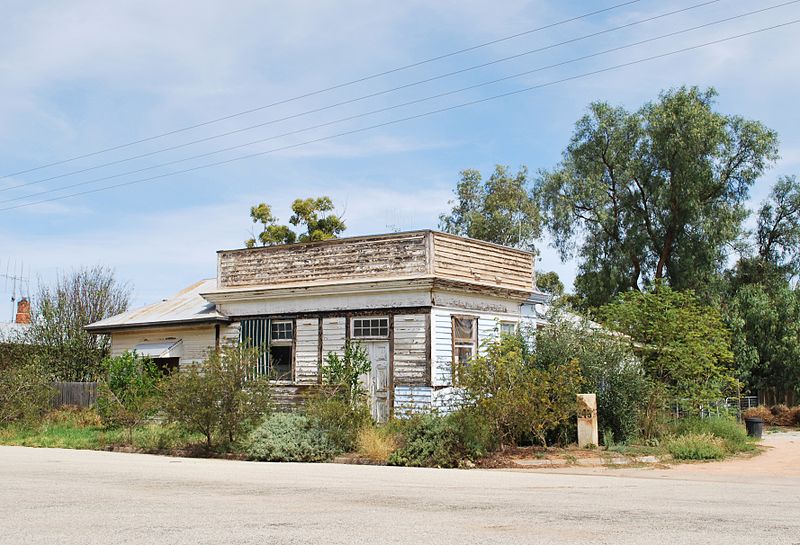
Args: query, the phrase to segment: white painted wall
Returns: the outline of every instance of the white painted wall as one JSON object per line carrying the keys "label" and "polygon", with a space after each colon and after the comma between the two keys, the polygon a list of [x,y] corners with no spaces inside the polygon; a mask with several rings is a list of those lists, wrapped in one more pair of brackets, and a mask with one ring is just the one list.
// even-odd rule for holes
{"label": "white painted wall", "polygon": [[216,340],[215,326],[206,324],[201,326],[134,330],[111,334],[111,355],[116,356],[133,349],[138,344],[148,342],[164,342],[175,339],[182,341],[183,354],[180,360],[181,364],[195,363],[203,360],[208,352],[214,349]]}
{"label": "white painted wall", "polygon": [[295,355],[295,381],[300,384],[315,384],[318,382],[319,344],[319,319],[315,318],[306,318],[302,319],[297,319],[295,325],[296,330]]}

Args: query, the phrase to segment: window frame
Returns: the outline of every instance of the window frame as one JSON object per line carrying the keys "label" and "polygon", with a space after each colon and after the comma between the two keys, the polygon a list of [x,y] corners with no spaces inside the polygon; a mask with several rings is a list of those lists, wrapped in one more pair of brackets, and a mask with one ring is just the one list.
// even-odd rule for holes
{"label": "window frame", "polygon": [[[467,361],[474,359],[478,354],[478,317],[471,315],[451,315],[451,338],[453,375],[455,380],[456,374],[456,368],[463,364],[459,361],[457,348],[468,348],[472,351]],[[457,340],[456,335],[456,320],[468,320],[472,322],[472,327],[471,338],[467,344],[463,337]]]}
{"label": "window frame", "polygon": [[[269,376],[273,374],[272,347],[290,347],[291,353],[288,375],[280,378],[272,378],[270,382],[285,384],[294,384],[296,349],[296,320],[292,318],[281,318],[275,319],[264,316],[256,316],[240,319],[240,332],[239,339],[245,346],[261,350],[256,367],[253,371],[253,376]],[[273,325],[290,323],[291,338],[283,338],[273,339]],[[246,333],[259,333],[262,342],[259,346],[251,340],[246,342]],[[257,324],[266,322],[266,327],[260,330]],[[244,326],[244,322],[251,322],[256,325]]]}
{"label": "window frame", "polygon": [[[498,324],[498,333],[502,336],[503,334],[508,335],[515,335],[519,330],[519,322],[508,320],[500,320]],[[504,326],[510,326],[512,330],[510,331],[503,331]]]}
{"label": "window frame", "polygon": [[[388,340],[390,336],[390,321],[388,316],[360,316],[352,317],[350,321],[350,339],[367,341],[372,340]],[[368,327],[370,334],[368,335],[356,335],[356,322],[364,320],[368,320],[370,323]],[[373,329],[373,325],[370,321],[375,320],[381,320],[385,322],[386,334],[380,334],[380,330],[383,329],[383,325],[380,324],[374,327],[378,330],[378,334],[372,334]],[[361,328],[363,332],[363,325],[361,327]]]}

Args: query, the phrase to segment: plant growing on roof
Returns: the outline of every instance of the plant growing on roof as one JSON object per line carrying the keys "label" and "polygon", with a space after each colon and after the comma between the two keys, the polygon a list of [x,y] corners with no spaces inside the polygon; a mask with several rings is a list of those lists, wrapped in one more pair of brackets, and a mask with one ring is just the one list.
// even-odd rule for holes
{"label": "plant growing on roof", "polygon": [[253,223],[260,223],[262,227],[261,232],[244,242],[249,249],[258,245],[267,246],[293,243],[298,241],[305,242],[324,240],[335,238],[347,228],[340,215],[332,213],[334,209],[334,204],[328,195],[316,198],[297,199],[291,204],[292,215],[289,220],[290,224],[296,227],[302,226],[304,230],[299,235],[288,226],[278,223],[278,218],[273,215],[270,205],[262,203],[250,208],[250,216]]}

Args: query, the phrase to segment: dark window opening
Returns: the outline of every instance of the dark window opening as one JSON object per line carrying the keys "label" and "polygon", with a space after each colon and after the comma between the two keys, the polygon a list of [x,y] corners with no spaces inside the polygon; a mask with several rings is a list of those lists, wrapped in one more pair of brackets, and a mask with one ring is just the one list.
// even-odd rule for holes
{"label": "dark window opening", "polygon": [[180,358],[176,357],[169,357],[165,358],[155,358],[152,360],[155,365],[160,372],[163,376],[169,375],[174,372],[178,371],[180,366]]}
{"label": "dark window opening", "polygon": [[283,346],[277,345],[273,345],[270,349],[270,354],[271,358],[270,365],[271,371],[275,380],[291,380],[292,370],[292,345],[287,345]]}

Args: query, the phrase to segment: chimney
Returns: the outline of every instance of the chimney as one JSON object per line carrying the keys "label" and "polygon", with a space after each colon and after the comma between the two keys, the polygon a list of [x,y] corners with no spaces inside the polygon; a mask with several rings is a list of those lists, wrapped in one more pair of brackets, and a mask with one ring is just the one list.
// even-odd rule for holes
{"label": "chimney", "polygon": [[22,324],[31,324],[31,313],[30,304],[29,300],[25,296],[18,302],[16,315],[15,319],[15,323]]}

